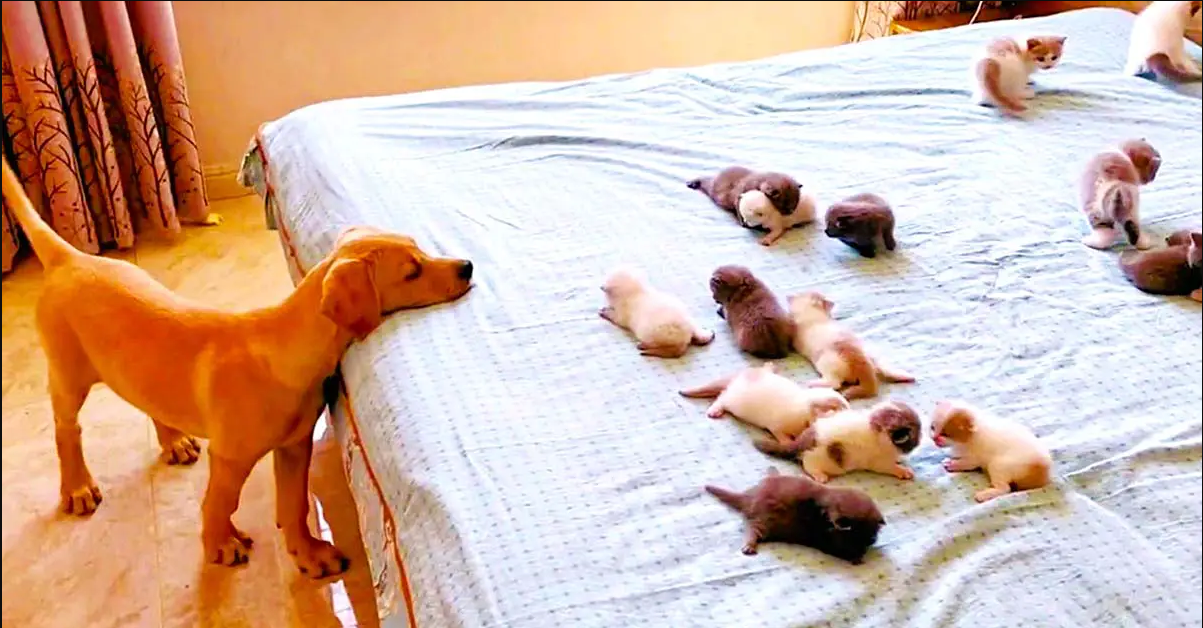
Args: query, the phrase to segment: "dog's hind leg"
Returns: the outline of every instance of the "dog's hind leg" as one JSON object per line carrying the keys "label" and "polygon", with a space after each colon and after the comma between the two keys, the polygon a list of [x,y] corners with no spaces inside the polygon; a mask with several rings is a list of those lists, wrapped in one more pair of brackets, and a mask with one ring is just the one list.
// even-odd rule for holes
{"label": "dog's hind leg", "polygon": [[71,331],[55,324],[50,317],[41,317],[37,326],[49,367],[49,389],[55,425],[55,439],[60,471],[61,509],[68,514],[89,515],[97,509],[102,500],[102,495],[88,468],[84,457],[78,413],[93,385],[100,380],[87,356]]}
{"label": "dog's hind leg", "polygon": [[202,537],[206,558],[209,562],[232,566],[247,562],[253,540],[233,525],[231,517],[238,506],[241,491],[257,460],[239,460],[220,456],[214,452],[211,441],[210,449],[210,477],[202,505]]}
{"label": "dog's hind leg", "polygon": [[297,443],[275,450],[273,455],[276,484],[277,518],[285,538],[286,548],[303,574],[318,579],[343,573],[348,569],[350,562],[336,547],[324,540],[314,537],[308,526],[309,508],[309,472],[313,446],[312,435],[308,433]]}
{"label": "dog's hind leg", "polygon": [[162,449],[161,457],[167,465],[193,465],[199,458],[201,446],[197,439],[158,421],[152,419],[158,440]]}

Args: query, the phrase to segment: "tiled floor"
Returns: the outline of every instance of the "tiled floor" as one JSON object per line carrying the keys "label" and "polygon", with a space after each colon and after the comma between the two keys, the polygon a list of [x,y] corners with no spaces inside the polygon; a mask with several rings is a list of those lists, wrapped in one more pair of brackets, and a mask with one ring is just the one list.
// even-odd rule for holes
{"label": "tiled floor", "polygon": [[[199,506],[208,476],[206,456],[192,468],[168,467],[157,459],[159,450],[150,421],[101,385],[95,388],[81,412],[85,454],[105,501],[93,517],[83,520],[58,513],[58,475],[43,356],[33,328],[33,309],[41,284],[37,260],[25,259],[3,282],[3,628],[244,626],[258,628],[378,625],[372,585],[336,445],[326,439],[317,443],[311,485],[329,523],[318,521],[327,539],[335,529],[340,548],[352,558],[352,569],[341,581],[315,583],[297,572],[275,527],[273,479],[270,459],[263,459],[248,480],[234,521],[256,541],[249,564],[232,570],[203,562],[199,532]],[[264,228],[261,206],[254,196],[216,203],[226,222],[218,227],[190,229],[178,243],[141,242],[134,252],[111,254],[135,263],[178,292],[220,306],[247,308],[277,301],[292,288],[276,235]]]}

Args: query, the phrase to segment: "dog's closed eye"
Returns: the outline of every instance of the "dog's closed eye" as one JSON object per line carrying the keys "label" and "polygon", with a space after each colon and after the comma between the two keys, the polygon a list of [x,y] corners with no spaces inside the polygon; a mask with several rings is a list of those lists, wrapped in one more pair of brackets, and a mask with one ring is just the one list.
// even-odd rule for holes
{"label": "dog's closed eye", "polygon": [[404,280],[407,281],[413,281],[419,278],[422,274],[423,268],[421,262],[414,262],[413,266],[409,272],[405,275]]}

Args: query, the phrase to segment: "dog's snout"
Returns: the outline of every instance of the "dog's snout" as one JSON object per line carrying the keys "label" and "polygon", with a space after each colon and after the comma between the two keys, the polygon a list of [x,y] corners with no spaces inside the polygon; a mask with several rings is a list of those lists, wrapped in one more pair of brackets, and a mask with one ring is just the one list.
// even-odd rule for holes
{"label": "dog's snout", "polygon": [[460,266],[457,273],[458,278],[466,281],[472,279],[474,268],[472,261],[464,260]]}

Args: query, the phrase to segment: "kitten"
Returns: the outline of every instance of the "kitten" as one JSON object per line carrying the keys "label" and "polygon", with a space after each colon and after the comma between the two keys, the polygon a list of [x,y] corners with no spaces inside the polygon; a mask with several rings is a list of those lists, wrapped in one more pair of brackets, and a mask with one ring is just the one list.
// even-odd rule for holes
{"label": "kitten", "polygon": [[1066,36],[1030,36],[1022,41],[1007,37],[992,40],[974,58],[972,66],[974,86],[972,93],[973,102],[980,105],[994,105],[1006,113],[1017,116],[1027,110],[1026,100],[1036,96],[1029,80],[1036,69],[1048,70],[1054,68],[1061,58]]}
{"label": "kitten", "polygon": [[715,270],[710,280],[710,287],[714,301],[719,305],[718,314],[727,320],[735,336],[737,344],[741,351],[762,359],[778,359],[787,356],[791,347],[794,331],[793,323],[771,290],[746,267],[735,265],[724,265]]}
{"label": "kitten", "polygon": [[877,396],[880,378],[894,383],[912,383],[916,379],[908,373],[885,367],[868,355],[859,339],[850,331],[832,318],[834,303],[816,290],[789,297],[788,302],[791,315],[795,325],[794,349],[808,358],[822,377],[809,385],[840,389],[848,400]]}
{"label": "kitten", "polygon": [[751,190],[740,195],[738,203],[738,216],[745,227],[765,230],[769,232],[759,242],[765,246],[771,246],[791,228],[811,223],[815,220],[816,200],[814,196],[804,191],[799,191],[799,198],[796,209],[792,214],[784,215],[779,212],[768,197],[761,190]]}
{"label": "kitten", "polygon": [[896,477],[902,480],[911,480],[914,476],[913,471],[899,462],[900,457],[908,454],[918,447],[922,438],[922,424],[916,412],[905,403],[898,401],[886,401],[867,409],[852,409],[825,415],[817,420],[798,437],[791,442],[783,443],[762,439],[754,441],[756,448],[766,454],[786,458],[797,458],[805,472],[818,482],[825,483],[830,479],[856,470],[865,470]]}
{"label": "kitten", "polygon": [[1131,244],[1140,249],[1146,249],[1153,245],[1152,239],[1141,233],[1139,213],[1140,205],[1140,187],[1154,181],[1161,165],[1161,157],[1158,151],[1144,139],[1124,141],[1118,148],[1097,154],[1087,163],[1079,182],[1079,193],[1082,211],[1092,232],[1081,240],[1086,246],[1102,250],[1113,245],[1118,236],[1117,227],[1122,228]]}
{"label": "kitten", "polygon": [[844,410],[850,407],[846,399],[835,390],[806,388],[776,373],[776,366],[770,362],[758,367],[746,368],[735,374],[697,388],[679,391],[686,398],[710,398],[714,400],[707,412],[708,417],[717,419],[728,413],[749,424],[765,429],[780,442],[788,442],[802,433],[815,419],[828,413]]}
{"label": "kitten", "polygon": [[958,401],[940,401],[932,415],[931,431],[933,440],[939,448],[952,447],[952,457],[945,460],[944,467],[949,472],[985,471],[992,487],[975,493],[975,500],[980,503],[993,499],[1014,491],[1023,491],[1041,488],[1050,482],[1053,463],[1050,452],[1027,427],[1017,422],[986,413],[966,403]]}
{"label": "kitten", "polygon": [[853,564],[861,564],[868,549],[876,543],[879,531],[886,523],[879,509],[868,495],[858,490],[823,486],[806,477],[782,475],[776,468],[770,467],[761,482],[747,491],[739,493],[708,484],[704,489],[725,504],[743,515],[747,523],[746,540],[741,552],[746,555],[756,555],[760,543],[781,542],[807,546]]}
{"label": "kitten", "polygon": [[888,203],[880,196],[868,192],[854,195],[836,203],[827,210],[825,218],[825,235],[838,240],[857,251],[863,257],[872,258],[876,256],[879,242],[889,251],[894,251],[897,245],[894,236],[894,215]]}
{"label": "kitten", "polygon": [[602,286],[608,304],[598,312],[601,317],[634,334],[639,343],[638,348],[643,355],[667,358],[678,358],[683,356],[691,345],[703,346],[708,344],[714,339],[714,332],[703,328],[693,321],[684,304],[677,298],[652,286],[641,271],[631,267],[623,266],[611,272]]}
{"label": "kitten", "polygon": [[1146,76],[1150,74],[1179,83],[1197,81],[1203,78],[1203,72],[1186,51],[1184,43],[1184,35],[1192,19],[1203,7],[1203,1],[1156,1],[1150,3],[1137,17],[1133,25],[1129,43],[1128,57],[1124,70],[1125,74],[1131,76]]}
{"label": "kitten", "polygon": [[757,172],[737,165],[725,169],[713,177],[702,177],[691,180],[686,185],[691,189],[700,190],[710,198],[715,205],[734,214],[744,227],[748,227],[738,212],[738,204],[741,194],[751,190],[758,190],[764,193],[782,216],[792,215],[798,206],[800,183],[787,175],[774,172]]}
{"label": "kitten", "polygon": [[1168,237],[1166,247],[1144,251],[1125,251],[1119,258],[1119,264],[1124,275],[1135,286],[1146,293],[1164,295],[1189,295],[1194,301],[1203,301],[1203,235],[1199,232],[1179,231]]}

